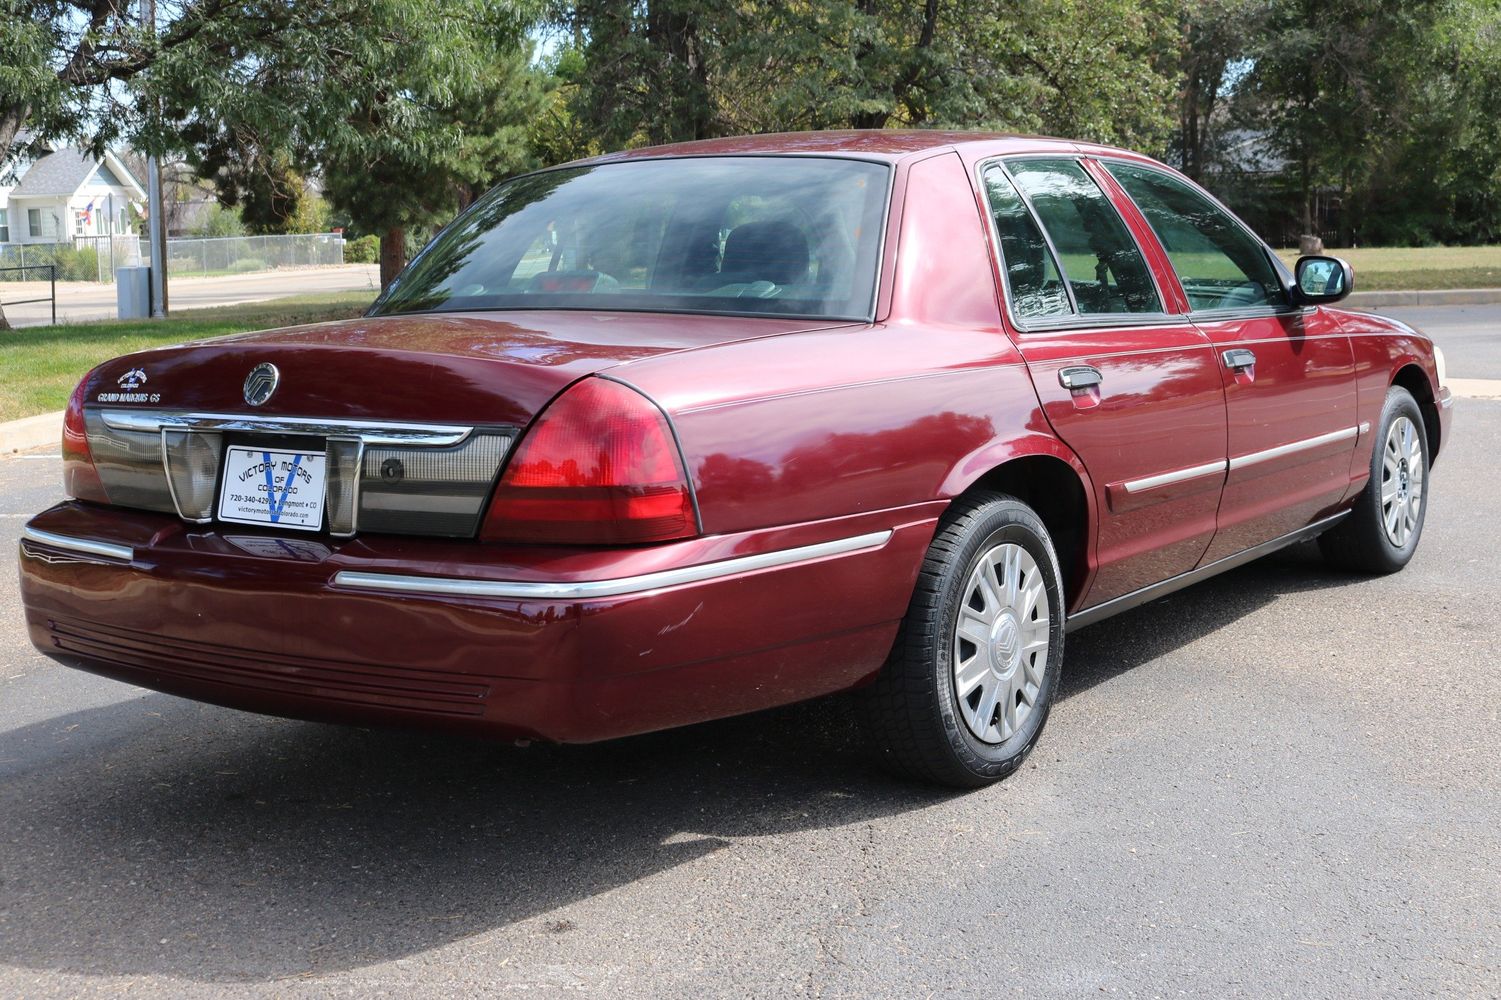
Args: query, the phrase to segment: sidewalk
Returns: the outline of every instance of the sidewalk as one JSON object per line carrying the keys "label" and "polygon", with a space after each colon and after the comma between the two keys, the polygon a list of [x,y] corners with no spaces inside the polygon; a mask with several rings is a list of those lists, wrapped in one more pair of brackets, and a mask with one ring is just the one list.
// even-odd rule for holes
{"label": "sidewalk", "polygon": [[[350,264],[326,267],[295,268],[231,276],[174,278],[169,283],[168,303],[172,311],[256,302],[294,295],[368,289],[373,292],[379,288],[379,267],[373,264]],[[58,282],[57,287],[57,314],[59,323],[116,318],[116,286],[111,283],[85,282]],[[46,302],[5,307],[5,314],[13,328],[50,324],[50,305]],[[0,282],[0,303],[49,295],[47,282]]]}

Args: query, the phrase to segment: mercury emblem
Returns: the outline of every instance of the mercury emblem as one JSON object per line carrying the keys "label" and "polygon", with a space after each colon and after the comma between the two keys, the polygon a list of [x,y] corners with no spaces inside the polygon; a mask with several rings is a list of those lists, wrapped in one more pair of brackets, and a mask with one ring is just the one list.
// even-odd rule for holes
{"label": "mercury emblem", "polygon": [[262,362],[253,367],[247,376],[243,388],[244,399],[250,406],[260,406],[270,399],[278,387],[280,375],[276,366],[268,362]]}

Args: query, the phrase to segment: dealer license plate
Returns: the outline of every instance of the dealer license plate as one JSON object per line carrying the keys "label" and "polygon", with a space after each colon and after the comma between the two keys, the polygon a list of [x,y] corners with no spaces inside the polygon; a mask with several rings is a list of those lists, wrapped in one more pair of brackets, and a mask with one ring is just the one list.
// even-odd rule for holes
{"label": "dealer license plate", "polygon": [[286,452],[231,446],[226,451],[218,516],[221,521],[246,524],[271,525],[300,530],[318,531],[322,525],[326,477],[325,452]]}

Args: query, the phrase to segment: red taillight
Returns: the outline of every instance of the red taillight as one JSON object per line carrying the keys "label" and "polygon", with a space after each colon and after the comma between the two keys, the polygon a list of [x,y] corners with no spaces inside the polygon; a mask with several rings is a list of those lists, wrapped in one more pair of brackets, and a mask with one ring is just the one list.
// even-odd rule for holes
{"label": "red taillight", "polygon": [[637,544],[689,537],[698,532],[690,489],[679,452],[664,413],[641,394],[615,381],[591,377],[575,385],[550,405],[520,441],[494,494],[483,533],[484,539],[571,544]]}
{"label": "red taillight", "polygon": [[90,376],[85,376],[71,395],[65,414],[61,447],[63,464],[64,491],[67,495],[78,499],[105,503],[109,502],[97,470],[93,462],[88,442],[83,410],[85,392]]}

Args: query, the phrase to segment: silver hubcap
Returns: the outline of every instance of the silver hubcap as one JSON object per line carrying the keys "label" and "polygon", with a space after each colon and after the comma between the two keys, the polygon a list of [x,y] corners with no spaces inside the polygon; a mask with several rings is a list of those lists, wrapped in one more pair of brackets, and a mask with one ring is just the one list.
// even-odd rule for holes
{"label": "silver hubcap", "polygon": [[1388,539],[1397,547],[1404,547],[1418,523],[1422,508],[1424,481],[1424,464],[1419,430],[1408,417],[1397,417],[1389,428],[1384,448],[1381,493],[1384,528]]}
{"label": "silver hubcap", "polygon": [[1009,738],[1022,727],[1037,704],[1049,653],[1050,607],[1043,575],[1032,556],[1016,543],[1002,543],[983,555],[966,583],[955,627],[952,662],[954,688],[960,712],[971,732],[984,743],[997,744]]}

